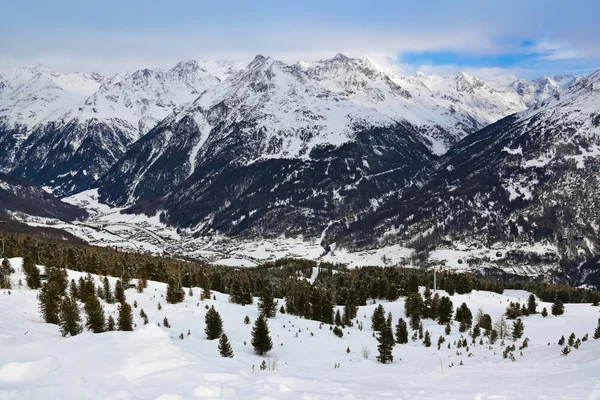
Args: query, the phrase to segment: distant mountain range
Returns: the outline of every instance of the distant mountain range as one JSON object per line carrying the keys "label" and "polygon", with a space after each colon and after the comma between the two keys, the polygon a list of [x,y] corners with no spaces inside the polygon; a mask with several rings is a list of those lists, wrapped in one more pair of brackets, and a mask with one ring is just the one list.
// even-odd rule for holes
{"label": "distant mountain range", "polygon": [[445,77],[419,74],[409,77],[379,66],[367,58],[352,58],[339,54],[328,60],[287,64],[259,54],[248,66],[226,62],[186,61],[168,70],[148,69],[106,77],[96,74],[61,74],[39,65],[0,72],[0,147],[0,171],[29,180],[61,197],[95,187],[104,203],[151,215],[159,214],[162,221],[200,235],[216,233],[245,238],[300,236],[323,238],[323,243],[359,249],[397,243],[434,246],[451,241],[475,241],[492,247],[498,241],[551,242],[559,236],[585,233],[586,241],[578,247],[563,248],[565,254],[584,263],[594,258],[600,243],[596,218],[600,112],[598,73],[585,77],[562,75],[530,81],[509,76],[480,79],[462,72]]}

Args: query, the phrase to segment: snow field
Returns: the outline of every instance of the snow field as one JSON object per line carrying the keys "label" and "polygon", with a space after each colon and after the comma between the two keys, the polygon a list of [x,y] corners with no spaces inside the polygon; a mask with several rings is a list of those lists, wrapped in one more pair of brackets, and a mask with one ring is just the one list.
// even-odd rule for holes
{"label": "snow field", "polygon": [[[229,303],[227,294],[215,293],[216,300],[199,301],[200,289],[193,287],[194,297],[186,296],[184,302],[174,305],[166,304],[166,284],[151,282],[143,294],[132,289],[126,290],[127,302],[139,304],[133,310],[137,326],[134,332],[83,333],[74,337],[62,338],[57,326],[43,323],[38,311],[37,291],[18,286],[18,279],[24,280],[20,259],[10,259],[17,272],[12,275],[13,291],[0,291],[0,399],[161,399],[466,399],[600,399],[600,340],[591,339],[599,316],[599,309],[588,304],[567,304],[565,316],[543,318],[539,315],[522,318],[530,343],[521,356],[515,351],[516,363],[502,357],[500,341],[489,350],[487,345],[470,345],[471,358],[465,348],[447,350],[447,345],[460,337],[456,323],[439,352],[436,344],[445,327],[430,320],[423,320],[424,329],[431,331],[432,347],[426,349],[420,341],[394,346],[394,363],[384,365],[376,362],[377,344],[370,328],[370,318],[376,305],[361,306],[356,318],[365,325],[361,332],[357,327],[345,328],[343,338],[336,337],[327,326],[283,313],[268,321],[274,348],[264,357],[255,355],[250,343],[252,325],[258,314],[257,305],[242,306]],[[501,295],[490,292],[476,292],[451,297],[455,309],[464,301],[475,315],[479,306],[495,320],[503,313],[509,301],[526,302],[529,292],[510,290]],[[220,358],[217,348],[218,341],[208,341],[204,333],[205,305],[214,306],[221,316],[235,355],[233,359]],[[572,331],[580,338],[588,332],[591,338],[566,357],[560,355],[561,347],[556,344],[561,335],[568,337]],[[394,325],[404,314],[404,298],[394,302],[382,302],[386,312],[393,312]],[[275,370],[258,371],[262,360],[277,364]],[[116,319],[116,305],[104,304],[105,311]],[[150,323],[144,326],[139,314],[142,307],[148,315]],[[360,355],[364,345],[371,353],[367,360]],[[78,279],[83,273],[69,271],[69,278]],[[161,326],[165,315],[171,326],[170,330]],[[550,308],[550,303],[539,303],[538,310]],[[247,314],[253,323],[246,325],[242,321]],[[108,278],[114,286],[116,278]]]}

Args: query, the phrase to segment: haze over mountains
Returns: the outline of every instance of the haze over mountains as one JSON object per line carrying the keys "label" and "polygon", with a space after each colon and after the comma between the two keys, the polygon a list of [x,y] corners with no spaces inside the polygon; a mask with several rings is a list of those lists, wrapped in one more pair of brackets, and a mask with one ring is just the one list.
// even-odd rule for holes
{"label": "haze over mountains", "polygon": [[327,244],[362,249],[397,243],[414,246],[420,239],[439,247],[444,241],[479,242],[489,246],[508,241],[555,243],[557,236],[586,232],[585,248],[564,250],[582,262],[593,259],[600,244],[599,227],[594,225],[599,126],[598,72],[585,78],[566,75],[527,80],[507,76],[484,80],[462,72],[446,77],[420,74],[405,76],[379,66],[367,58],[350,58],[340,54],[328,60],[287,64],[259,54],[248,66],[227,62],[186,61],[166,70],[148,69],[106,77],[95,74],[61,74],[39,65],[0,72],[0,147],[0,171],[49,187],[59,197],[95,188],[103,203],[159,217],[163,222],[199,235],[219,234],[250,239],[289,236],[320,238]]}

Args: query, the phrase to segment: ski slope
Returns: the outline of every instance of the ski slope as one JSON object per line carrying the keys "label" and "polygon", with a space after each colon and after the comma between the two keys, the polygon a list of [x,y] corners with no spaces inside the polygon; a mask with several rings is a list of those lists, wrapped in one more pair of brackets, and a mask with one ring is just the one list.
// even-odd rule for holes
{"label": "ski slope", "polygon": [[[430,320],[423,320],[424,328],[432,333],[432,347],[426,349],[420,341],[394,346],[394,363],[385,365],[375,361],[377,342],[370,329],[370,318],[376,304],[360,307],[357,319],[364,323],[364,329],[345,328],[343,338],[336,337],[326,325],[280,313],[268,322],[274,346],[265,358],[255,355],[250,344],[252,324],[246,326],[242,321],[247,314],[253,323],[258,315],[256,305],[242,306],[228,303],[228,295],[215,292],[216,300],[199,301],[199,288],[181,304],[169,305],[164,299],[166,284],[152,282],[142,294],[130,289],[126,291],[128,303],[138,302],[134,312],[137,326],[134,332],[84,333],[76,337],[62,338],[57,326],[44,323],[39,315],[35,290],[18,286],[18,279],[25,280],[21,270],[21,259],[10,259],[16,271],[12,276],[13,291],[0,291],[0,399],[103,399],[126,400],[239,399],[344,399],[600,399],[600,341],[592,338],[600,309],[586,304],[567,304],[565,316],[541,318],[540,314],[524,318],[525,334],[531,341],[521,356],[515,351],[516,362],[503,358],[500,341],[491,347],[475,345],[470,348],[471,358],[465,348],[446,347],[461,336],[456,323],[439,352],[435,343],[445,328]],[[465,301],[475,315],[480,306],[495,319],[501,315],[509,301],[526,301],[528,293],[521,291],[508,291],[503,295],[487,292],[451,296],[455,308]],[[214,305],[222,318],[235,355],[232,359],[220,358],[216,341],[208,341],[204,333],[205,305]],[[580,338],[587,332],[591,338],[566,357],[560,355],[561,347],[555,344],[562,334],[566,337],[572,332]],[[404,317],[404,298],[394,302],[382,302],[387,312],[392,312],[395,325],[399,317]],[[259,371],[258,365],[265,359],[278,364],[274,370]],[[138,313],[143,307],[151,322],[145,327]],[[116,318],[116,305],[104,304],[105,310]],[[172,328],[158,327],[166,315]],[[360,354],[364,345],[371,351],[367,360]],[[81,273],[69,271],[69,278],[79,279]],[[540,303],[537,310],[551,306],[547,303]],[[177,338],[183,332],[184,340]]]}

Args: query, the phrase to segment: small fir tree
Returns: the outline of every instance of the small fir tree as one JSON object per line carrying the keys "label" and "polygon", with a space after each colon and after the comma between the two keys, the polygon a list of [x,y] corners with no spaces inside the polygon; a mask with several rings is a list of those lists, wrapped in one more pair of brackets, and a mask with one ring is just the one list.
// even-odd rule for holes
{"label": "small fir tree", "polygon": [[552,315],[557,316],[563,315],[564,313],[564,304],[560,299],[556,298],[551,308]]}
{"label": "small fir tree", "polygon": [[223,333],[220,338],[219,341],[218,348],[219,352],[222,357],[233,358],[234,354],[232,348],[228,339],[227,335]]}
{"label": "small fir tree", "polygon": [[128,302],[123,302],[118,305],[118,329],[122,331],[133,331],[133,315],[131,306]]}
{"label": "small fir tree", "polygon": [[114,331],[115,329],[115,321],[112,315],[109,315],[108,319],[107,320],[107,331]]}
{"label": "small fir tree", "polygon": [[546,307],[545,306],[542,310],[541,314],[544,318],[548,316],[548,312]]}
{"label": "small fir tree", "polygon": [[272,340],[270,336],[269,331],[267,320],[263,314],[261,313],[255,322],[254,326],[252,330],[252,338],[251,342],[254,349],[257,354],[261,355],[265,354],[272,349],[273,345]]}
{"label": "small fir tree", "polygon": [[596,339],[600,339],[600,317],[598,320],[598,324],[594,332],[593,338]]}
{"label": "small fir tree", "polygon": [[406,321],[405,323],[404,319],[400,318],[396,326],[396,339],[397,343],[401,344],[405,344],[408,343],[409,336]]}
{"label": "small fir tree", "polygon": [[274,298],[272,292],[270,288],[264,288],[259,299],[258,306],[258,310],[262,313],[268,318],[273,318],[276,314],[278,303]]}
{"label": "small fir tree", "polygon": [[70,296],[62,298],[60,310],[60,331],[63,337],[68,335],[73,336],[77,335],[82,332],[81,318],[79,306],[76,299]]}
{"label": "small fir tree", "polygon": [[451,331],[451,327],[450,323],[447,323],[445,327],[445,335],[450,335]]}
{"label": "small fir tree", "polygon": [[163,319],[163,326],[167,328],[170,328],[171,327],[169,323],[168,318],[165,316]]}
{"label": "small fir tree", "polygon": [[522,318],[519,318],[513,322],[513,326],[512,331],[513,340],[515,341],[521,338],[524,332],[524,325],[521,319]]}
{"label": "small fir tree", "polygon": [[538,312],[536,311],[537,305],[536,300],[534,295],[532,294],[531,293],[528,299],[527,309],[530,315],[531,314],[535,314]]}
{"label": "small fir tree", "polygon": [[96,296],[89,296],[84,308],[87,315],[86,318],[86,328],[90,330],[94,333],[100,333],[105,331],[106,327],[106,322],[105,317],[104,310],[99,300]]}
{"label": "small fir tree", "polygon": [[103,282],[105,301],[110,304],[114,303],[114,299],[110,284],[110,283],[107,277],[104,277]]}
{"label": "small fir tree", "polygon": [[117,280],[115,285],[115,289],[114,294],[115,292],[115,301],[119,303],[122,303],[126,301],[125,292],[123,288],[123,286],[120,280]]}
{"label": "small fir tree", "polygon": [[450,322],[452,318],[453,312],[453,306],[452,302],[448,296],[443,296],[440,300],[438,315],[438,324],[444,325]]}
{"label": "small fir tree", "polygon": [[168,281],[167,292],[166,299],[168,303],[172,304],[176,304],[183,301],[185,297],[185,293],[181,286],[180,281],[174,277],[170,277]]}
{"label": "small fir tree", "polygon": [[251,322],[249,316],[245,316],[244,320],[244,324],[248,325]]}
{"label": "small fir tree", "polygon": [[425,333],[423,343],[425,346],[426,347],[430,347],[431,345],[431,336],[428,330],[426,330]]}
{"label": "small fir tree", "polygon": [[388,316],[382,329],[377,336],[378,345],[378,349],[379,355],[375,358],[382,363],[393,362],[393,356],[392,352],[395,341],[393,335],[392,327],[392,323],[391,312]]}
{"label": "small fir tree", "polygon": [[562,336],[561,337],[558,342],[558,345],[563,346],[565,343],[565,339],[564,335]]}
{"label": "small fir tree", "polygon": [[212,340],[220,338],[223,333],[223,325],[221,317],[219,313],[215,310],[214,306],[212,306],[207,312],[205,316],[205,331],[208,340]]}
{"label": "small fir tree", "polygon": [[380,304],[379,304],[374,311],[371,320],[372,324],[371,325],[371,329],[374,331],[380,331],[385,328],[386,319],[384,307]]}
{"label": "small fir tree", "polygon": [[45,322],[53,324],[60,324],[60,317],[59,317],[61,301],[61,295],[60,290],[57,284],[53,282],[49,282],[44,284],[38,295],[39,304],[40,310]]}
{"label": "small fir tree", "polygon": [[41,287],[41,281],[40,272],[38,268],[35,263],[33,256],[30,251],[27,251],[23,258],[22,269],[25,275],[26,281],[29,288],[33,289],[37,289]]}

